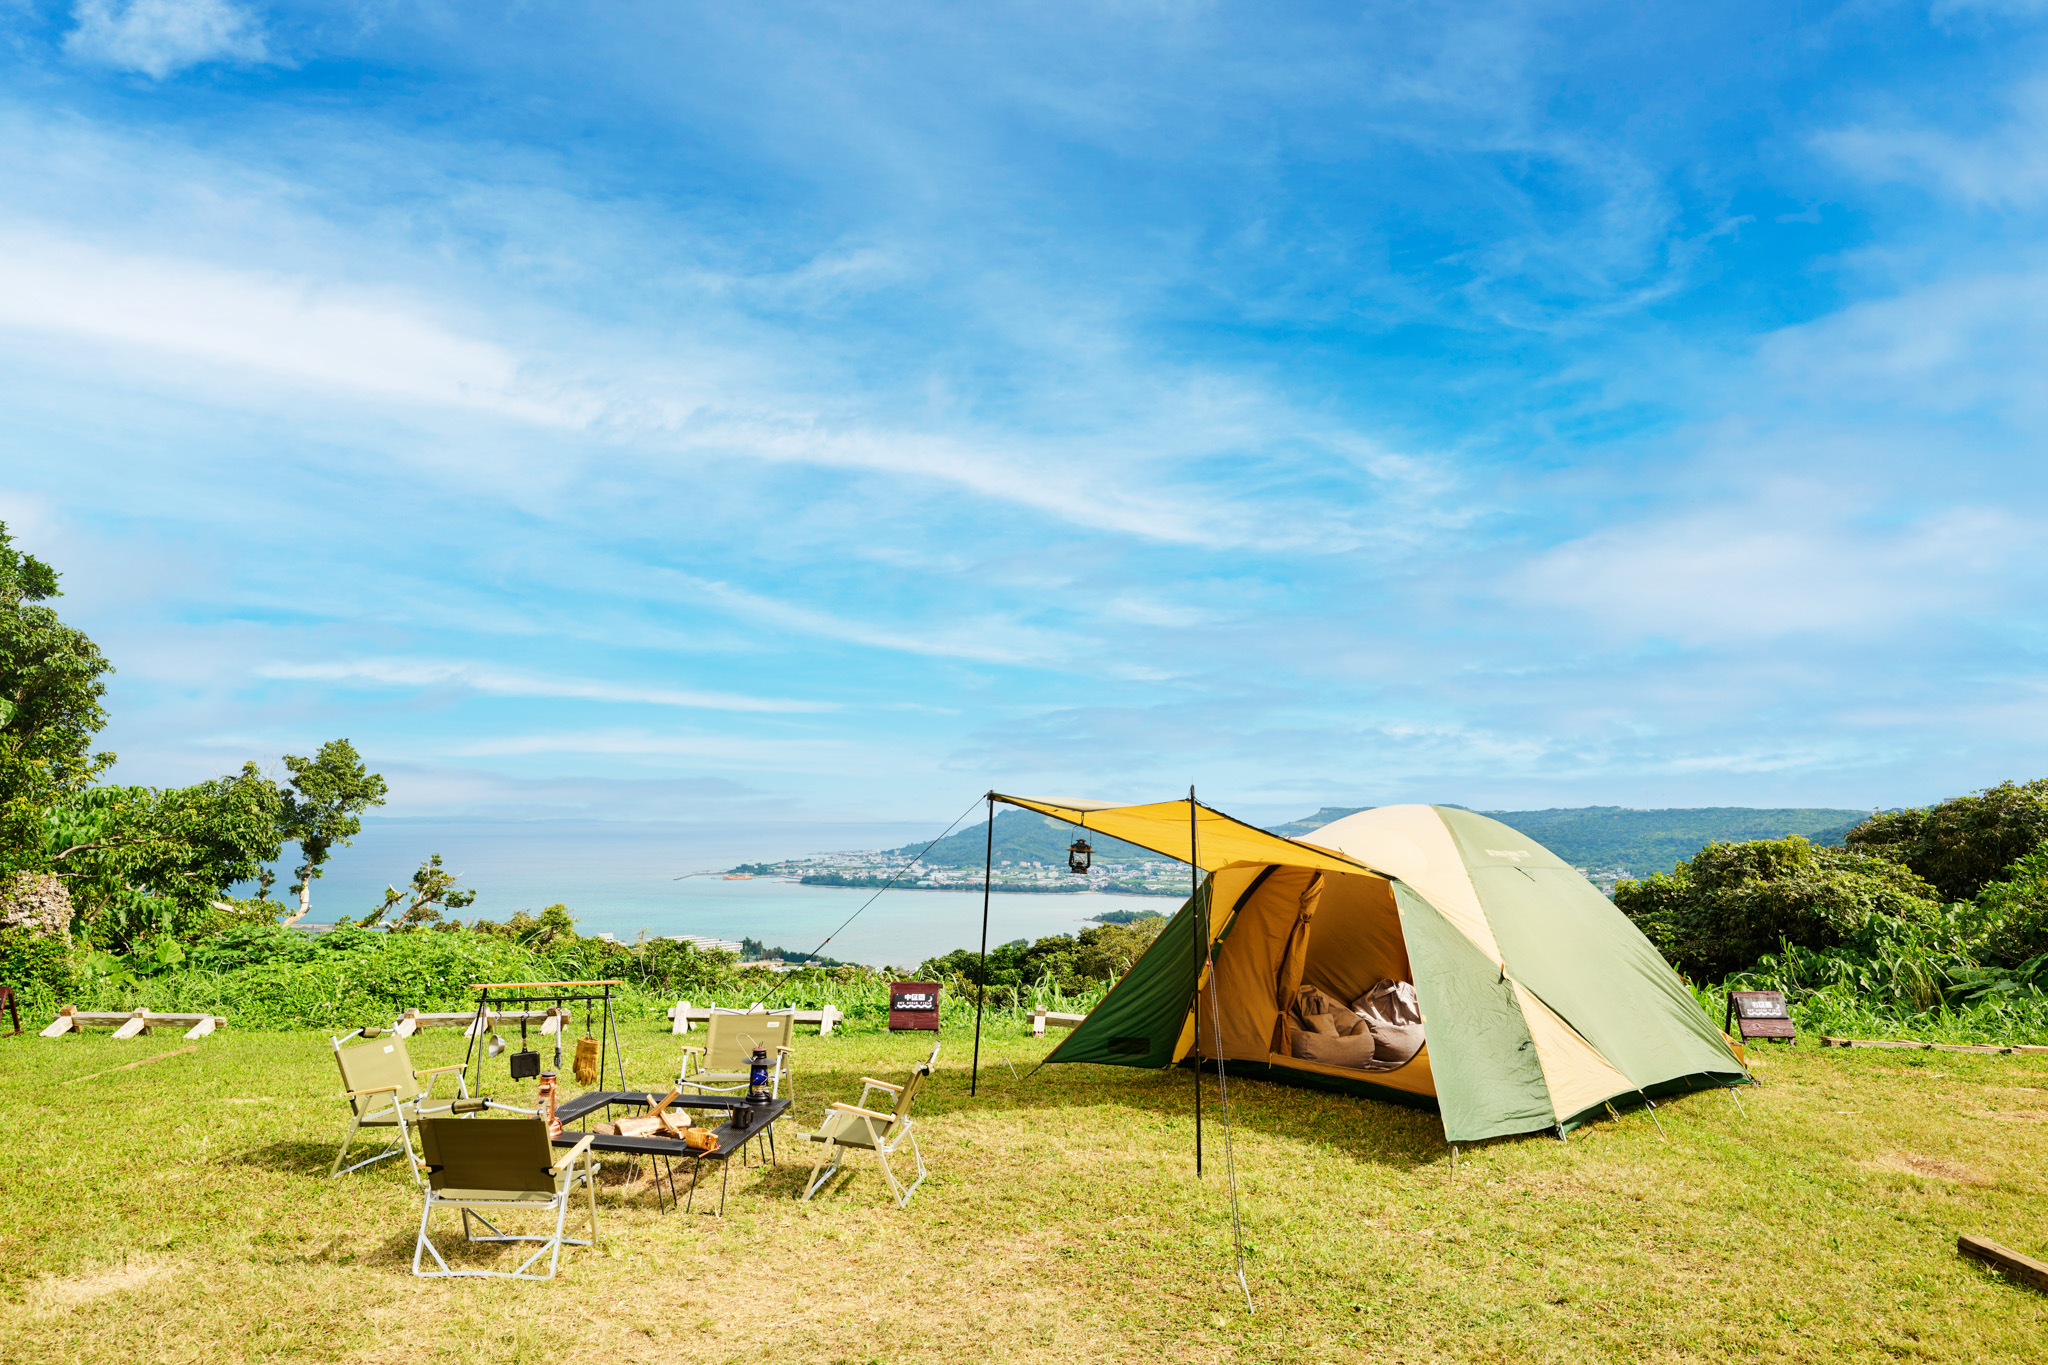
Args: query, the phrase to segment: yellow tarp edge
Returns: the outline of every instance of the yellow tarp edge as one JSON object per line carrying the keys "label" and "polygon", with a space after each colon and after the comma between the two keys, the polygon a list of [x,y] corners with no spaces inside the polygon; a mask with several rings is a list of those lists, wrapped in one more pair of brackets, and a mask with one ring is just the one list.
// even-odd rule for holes
{"label": "yellow tarp edge", "polygon": [[1274,864],[1315,868],[1331,872],[1380,875],[1375,869],[1353,858],[1274,835],[1195,802],[1194,859],[1190,859],[1190,803],[1187,799],[1142,805],[1108,806],[1085,802],[1043,800],[992,793],[992,799],[1046,815],[1070,824],[1128,842],[1181,862],[1194,861],[1204,871],[1213,872],[1234,866]]}

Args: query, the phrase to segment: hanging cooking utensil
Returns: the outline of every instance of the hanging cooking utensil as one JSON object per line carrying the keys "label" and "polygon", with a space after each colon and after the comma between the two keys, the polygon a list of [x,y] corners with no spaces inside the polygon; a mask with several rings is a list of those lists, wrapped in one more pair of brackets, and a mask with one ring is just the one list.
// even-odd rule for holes
{"label": "hanging cooking utensil", "polygon": [[599,1042],[592,1034],[592,1006],[586,999],[586,1032],[577,1042],[574,1056],[573,1073],[578,1083],[587,1086],[594,1084],[599,1077]]}
{"label": "hanging cooking utensil", "polygon": [[559,1076],[562,1059],[561,1034],[564,1021],[562,1009],[558,1001],[556,1005],[550,1007],[541,1025],[541,1030],[544,1035],[552,1034],[554,1038],[553,1070]]}
{"label": "hanging cooking utensil", "polygon": [[528,1044],[528,1011],[522,1011],[521,1020],[522,1045],[520,1050],[512,1054],[508,1062],[511,1080],[535,1079],[541,1072],[541,1058],[539,1052],[530,1048]]}

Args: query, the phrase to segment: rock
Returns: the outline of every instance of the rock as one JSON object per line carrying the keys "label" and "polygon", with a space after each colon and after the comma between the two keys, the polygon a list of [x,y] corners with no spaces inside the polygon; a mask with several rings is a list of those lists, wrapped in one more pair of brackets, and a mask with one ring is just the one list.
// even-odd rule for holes
{"label": "rock", "polygon": [[0,881],[0,928],[23,927],[40,937],[67,938],[73,910],[68,888],[60,878],[49,874],[20,873]]}

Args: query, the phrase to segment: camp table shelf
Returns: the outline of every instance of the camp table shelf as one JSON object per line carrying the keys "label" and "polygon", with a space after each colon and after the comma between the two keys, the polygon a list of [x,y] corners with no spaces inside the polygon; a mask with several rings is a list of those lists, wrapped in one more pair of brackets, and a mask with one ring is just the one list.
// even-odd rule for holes
{"label": "camp table shelf", "polygon": [[[770,1162],[775,1160],[773,1125],[791,1107],[792,1099],[782,1098],[750,1106],[756,1111],[751,1122],[740,1128],[729,1119],[716,1130],[720,1148],[713,1153],[692,1149],[679,1139],[590,1134],[593,1150],[658,1158],[667,1176],[670,1200],[690,1211],[705,1160],[718,1163],[721,1169],[719,1216],[723,1216],[730,1160],[756,1138],[766,1135]],[[660,1102],[666,1092],[592,1091],[559,1105],[555,1116],[565,1125],[565,1132],[552,1140],[557,1147],[574,1147],[586,1134],[566,1131],[566,1126],[617,1106],[645,1110]],[[674,1101],[671,1109],[731,1111],[749,1103],[744,1097],[692,1095]],[[679,1159],[692,1162],[692,1182],[687,1204],[677,1195],[673,1162]],[[657,1203],[666,1211],[667,1205],[661,1203],[661,1174],[656,1174]]]}

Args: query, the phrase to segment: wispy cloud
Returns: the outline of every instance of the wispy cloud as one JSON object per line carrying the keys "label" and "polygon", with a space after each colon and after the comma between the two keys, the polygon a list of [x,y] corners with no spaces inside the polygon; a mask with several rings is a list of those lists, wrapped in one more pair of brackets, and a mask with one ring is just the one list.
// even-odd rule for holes
{"label": "wispy cloud", "polygon": [[161,80],[189,67],[219,61],[263,61],[269,56],[262,23],[252,12],[226,0],[84,0],[77,0],[74,12],[77,23],[64,44],[73,55]]}
{"label": "wispy cloud", "polygon": [[525,673],[465,663],[428,661],[412,657],[299,663],[281,662],[259,666],[257,676],[278,680],[323,681],[391,688],[457,688],[495,696],[572,700],[767,714],[828,712],[840,709],[836,703],[735,695],[727,693],[629,685],[591,680]]}

